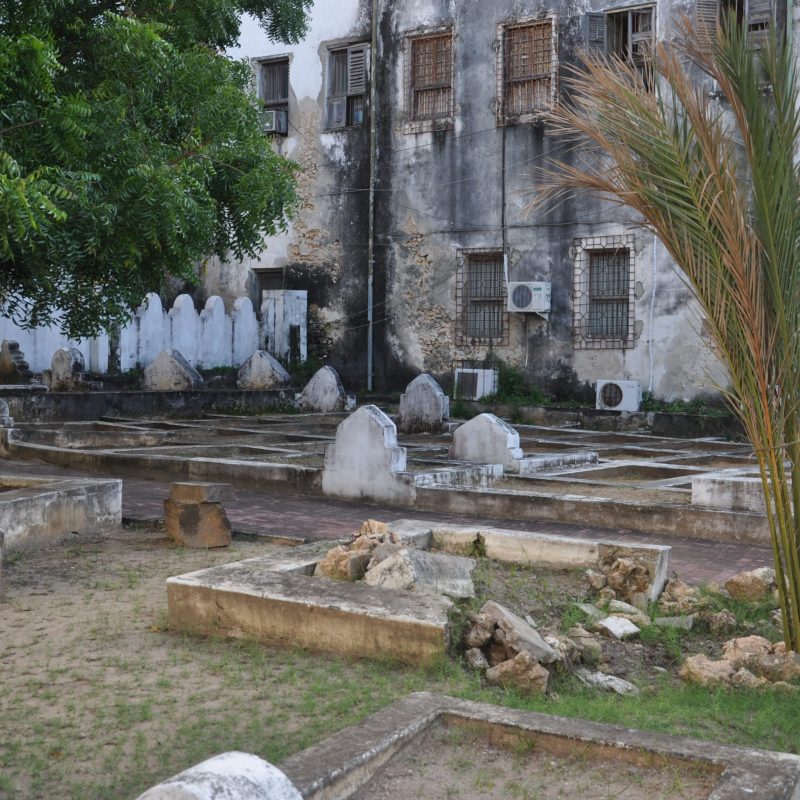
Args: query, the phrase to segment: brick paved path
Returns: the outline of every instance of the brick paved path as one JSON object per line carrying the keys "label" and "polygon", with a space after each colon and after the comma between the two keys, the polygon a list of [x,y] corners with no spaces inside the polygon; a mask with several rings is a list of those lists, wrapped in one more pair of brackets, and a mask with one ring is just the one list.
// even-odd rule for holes
{"label": "brick paved path", "polygon": [[[771,548],[744,544],[711,542],[686,537],[646,534],[611,528],[591,528],[560,523],[504,520],[419,512],[406,508],[398,508],[317,497],[236,490],[237,500],[224,504],[234,530],[254,534],[264,534],[313,539],[335,539],[351,533],[368,517],[387,521],[400,518],[428,519],[461,524],[489,524],[500,527],[584,538],[604,538],[636,543],[654,543],[672,546],[671,569],[687,582],[721,581],[738,571],[772,564]],[[163,517],[163,500],[167,497],[169,483],[123,478],[123,516],[137,519],[159,519]],[[27,474],[86,474],[75,470],[64,470],[45,463],[0,460],[0,473]]]}

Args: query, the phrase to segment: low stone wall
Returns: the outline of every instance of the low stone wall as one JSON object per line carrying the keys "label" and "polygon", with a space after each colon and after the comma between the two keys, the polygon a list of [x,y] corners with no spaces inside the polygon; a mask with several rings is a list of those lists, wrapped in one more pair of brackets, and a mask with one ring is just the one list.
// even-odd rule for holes
{"label": "low stone wall", "polygon": [[236,413],[278,408],[294,401],[294,389],[264,391],[248,390],[204,390],[167,392],[163,391],[133,391],[77,393],[33,391],[24,387],[0,387],[0,397],[8,403],[11,415],[17,422],[84,421],[110,416],[140,418],[166,416],[201,416],[205,413]]}

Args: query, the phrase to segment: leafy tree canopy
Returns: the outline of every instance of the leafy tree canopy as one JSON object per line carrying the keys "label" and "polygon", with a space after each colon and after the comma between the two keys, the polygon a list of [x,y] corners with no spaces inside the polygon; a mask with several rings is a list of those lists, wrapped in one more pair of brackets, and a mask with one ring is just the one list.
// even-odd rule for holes
{"label": "leafy tree canopy", "polygon": [[167,273],[191,279],[204,256],[255,255],[265,236],[283,228],[294,204],[294,165],[274,153],[260,129],[258,103],[251,90],[250,66],[226,58],[220,49],[237,43],[243,12],[258,18],[268,37],[294,43],[304,34],[310,0],[75,0],[0,0],[0,296],[5,302],[4,313],[30,326],[55,321],[70,336],[90,335],[126,317],[149,291],[159,291]]}

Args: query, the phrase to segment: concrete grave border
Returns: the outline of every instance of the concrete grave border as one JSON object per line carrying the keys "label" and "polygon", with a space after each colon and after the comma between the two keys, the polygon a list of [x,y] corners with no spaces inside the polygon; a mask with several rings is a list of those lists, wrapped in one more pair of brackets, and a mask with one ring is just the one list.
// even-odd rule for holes
{"label": "concrete grave border", "polygon": [[800,756],[734,746],[592,722],[506,708],[427,693],[416,693],[286,760],[279,766],[306,800],[345,800],[365,784],[397,753],[437,721],[484,731],[492,742],[501,745],[524,741],[535,741],[536,747],[557,755],[567,752],[579,744],[591,747],[607,757],[613,753],[620,762],[635,763],[655,757],[667,763],[684,764],[689,763],[721,773],[709,800],[740,800],[744,797],[756,797],[760,800],[795,800],[800,794]]}
{"label": "concrete grave border", "polygon": [[122,521],[122,481],[117,479],[65,479],[55,476],[3,476],[0,471],[0,484],[6,487],[18,487],[0,494],[0,528],[5,534],[5,548],[11,550],[53,542],[72,532],[100,532],[118,527]]}

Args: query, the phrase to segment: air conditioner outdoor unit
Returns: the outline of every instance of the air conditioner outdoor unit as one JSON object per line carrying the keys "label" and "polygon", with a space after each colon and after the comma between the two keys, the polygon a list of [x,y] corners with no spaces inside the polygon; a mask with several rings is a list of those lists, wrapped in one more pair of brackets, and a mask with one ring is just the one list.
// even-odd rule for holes
{"label": "air conditioner outdoor unit", "polygon": [[508,311],[522,313],[546,313],[550,311],[551,293],[551,282],[508,282]]}
{"label": "air conditioner outdoor unit", "polygon": [[273,109],[262,111],[262,130],[266,133],[275,133],[284,135],[288,135],[288,114],[287,110]]}
{"label": "air conditioner outdoor unit", "polygon": [[601,410],[610,410],[635,412],[640,410],[642,398],[641,382],[635,381],[612,380],[598,380],[596,384],[596,409]]}
{"label": "air conditioner outdoor unit", "polygon": [[493,369],[458,368],[455,371],[455,397],[460,399],[473,400],[478,400],[483,397],[496,394],[497,390],[497,372]]}

